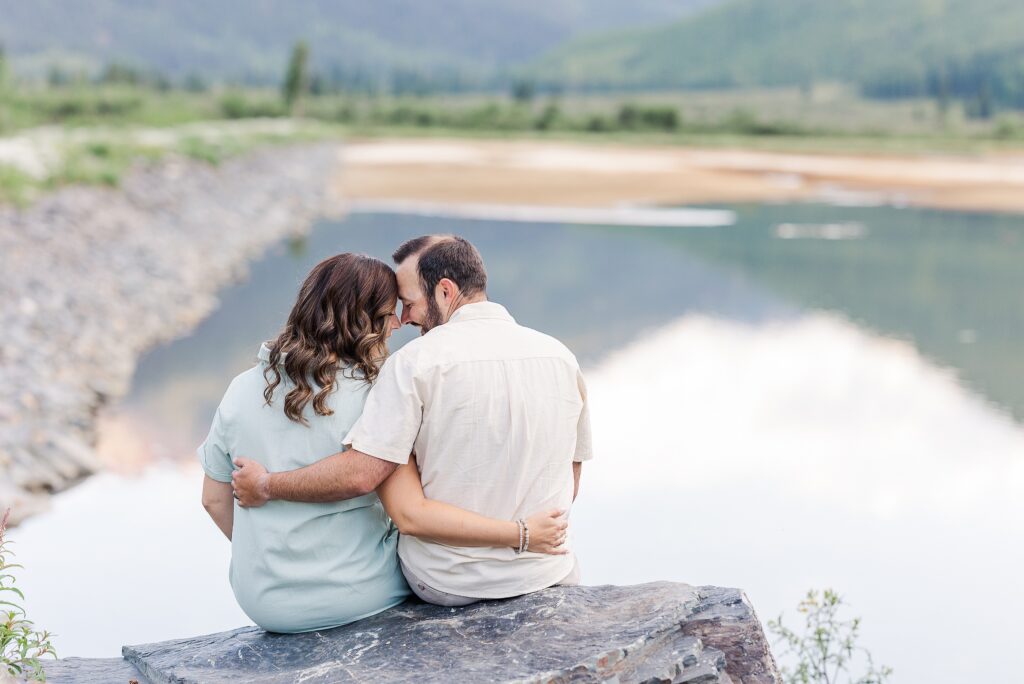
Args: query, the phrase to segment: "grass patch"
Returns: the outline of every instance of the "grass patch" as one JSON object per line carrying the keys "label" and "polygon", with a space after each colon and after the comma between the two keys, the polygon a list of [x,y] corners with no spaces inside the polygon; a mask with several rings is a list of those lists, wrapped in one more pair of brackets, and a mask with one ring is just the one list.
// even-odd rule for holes
{"label": "grass patch", "polygon": [[294,130],[274,133],[230,129],[227,125],[220,128],[215,124],[203,125],[198,133],[193,127],[179,133],[170,128],[160,144],[143,144],[135,141],[147,137],[129,129],[119,134],[104,128],[94,131],[76,130],[68,133],[66,143],[61,147],[60,161],[45,178],[35,178],[12,166],[0,165],[0,203],[26,206],[41,192],[72,184],[116,187],[135,164],[156,161],[170,155],[178,155],[217,167],[228,159],[265,146],[320,140],[340,136],[338,127],[305,122],[296,125]]}
{"label": "grass patch", "polygon": [[25,206],[34,196],[40,183],[16,167],[0,164],[0,202],[12,204],[19,206]]}
{"label": "grass patch", "polygon": [[69,145],[64,152],[62,162],[44,182],[46,188],[53,188],[69,184],[98,185],[116,187],[125,173],[137,159],[155,158],[160,156],[160,151],[135,145],[104,140],[98,140]]}

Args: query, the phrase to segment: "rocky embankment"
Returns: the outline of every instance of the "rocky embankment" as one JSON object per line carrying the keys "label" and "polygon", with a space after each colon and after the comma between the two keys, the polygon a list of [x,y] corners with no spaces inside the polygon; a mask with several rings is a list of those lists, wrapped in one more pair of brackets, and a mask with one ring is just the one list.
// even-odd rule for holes
{"label": "rocky embankment", "polygon": [[662,682],[700,684],[781,684],[774,660],[754,610],[741,590],[660,582],[634,586],[557,587],[510,600],[485,602],[457,610],[411,602],[341,628],[296,635],[269,634],[253,627],[193,638],[123,648],[123,659],[67,659],[44,665],[50,682],[144,682],[191,683],[248,682],[268,684],[303,682],[518,682],[557,684],[572,682]]}
{"label": "rocky embankment", "polygon": [[247,263],[281,238],[306,232],[315,218],[331,208],[328,186],[338,156],[335,144],[269,147],[223,162],[219,167],[176,157],[136,168],[118,189],[68,186],[23,209],[0,206],[0,510],[12,506],[14,522],[46,506],[49,494],[63,489],[100,468],[93,451],[97,409],[127,392],[137,357],[148,348],[189,331],[216,306],[215,292],[245,274]]}

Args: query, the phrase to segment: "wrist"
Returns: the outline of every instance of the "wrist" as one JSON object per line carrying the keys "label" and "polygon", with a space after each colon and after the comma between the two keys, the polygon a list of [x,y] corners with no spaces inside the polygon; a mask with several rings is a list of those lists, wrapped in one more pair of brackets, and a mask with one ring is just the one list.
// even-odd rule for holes
{"label": "wrist", "polygon": [[515,520],[518,530],[518,542],[515,550],[517,554],[521,554],[527,550],[528,550],[530,541],[529,536],[529,529],[527,521],[522,518]]}
{"label": "wrist", "polygon": [[259,492],[267,502],[276,498],[273,485],[274,481],[273,473],[265,473],[260,476],[257,484]]}
{"label": "wrist", "polygon": [[505,545],[512,548],[514,550],[518,550],[520,542],[520,527],[517,521],[510,521],[505,523],[504,540]]}

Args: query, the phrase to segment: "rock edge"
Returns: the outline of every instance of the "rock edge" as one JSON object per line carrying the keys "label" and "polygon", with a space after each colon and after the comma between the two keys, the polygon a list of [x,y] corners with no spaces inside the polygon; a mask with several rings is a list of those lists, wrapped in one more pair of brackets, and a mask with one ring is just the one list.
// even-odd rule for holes
{"label": "rock edge", "polygon": [[[141,672],[140,682],[211,683],[243,681],[264,684],[291,682],[431,682],[472,681],[561,684],[571,682],[659,682],[715,684],[782,684],[758,617],[743,592],[737,589],[657,582],[632,586],[556,587],[513,599],[483,602],[460,610],[410,602],[350,625],[323,631],[293,635],[269,634],[253,626],[194,638],[123,647],[124,663]],[[51,681],[115,681],[110,679],[89,679],[85,660],[78,662],[73,680],[52,676]],[[96,660],[105,673],[112,672],[110,661]]]}

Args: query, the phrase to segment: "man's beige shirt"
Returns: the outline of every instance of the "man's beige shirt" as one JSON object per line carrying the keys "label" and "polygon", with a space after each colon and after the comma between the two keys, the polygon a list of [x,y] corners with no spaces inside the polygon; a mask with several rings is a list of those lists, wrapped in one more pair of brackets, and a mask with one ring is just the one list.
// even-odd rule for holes
{"label": "man's beige shirt", "polygon": [[[575,357],[563,344],[549,336],[517,324],[503,306],[489,301],[461,306],[446,323],[409,343],[388,359],[368,397],[364,411],[343,442],[373,457],[404,464],[415,450],[426,497],[499,519],[512,520],[555,508],[569,509],[573,495],[572,462],[591,459],[592,447],[585,386]],[[559,556],[525,553],[518,556],[512,548],[468,548],[448,546],[401,535],[398,554],[411,571],[435,589],[465,597],[498,598],[518,595],[556,584],[574,568],[574,554]]]}

